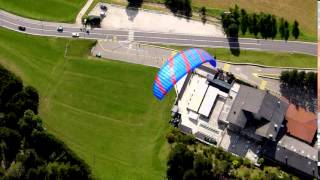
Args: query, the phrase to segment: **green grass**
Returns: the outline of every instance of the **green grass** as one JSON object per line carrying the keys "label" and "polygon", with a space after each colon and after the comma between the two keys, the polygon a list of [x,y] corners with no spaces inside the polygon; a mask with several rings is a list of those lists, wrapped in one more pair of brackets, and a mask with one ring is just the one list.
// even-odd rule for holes
{"label": "green grass", "polygon": [[[263,51],[243,50],[240,51],[240,55],[238,56],[233,55],[229,49],[221,48],[202,48],[207,51],[212,55],[216,56],[217,59],[229,62],[238,63],[251,63],[270,66],[285,67],[309,68],[317,68],[317,57],[309,55],[294,53],[272,52]],[[161,46],[178,50],[183,50],[189,47],[178,46],[166,45],[161,45]]]}
{"label": "green grass", "polygon": [[70,22],[74,22],[77,15],[86,2],[86,0],[0,0],[0,9],[2,9],[18,15],[30,18],[43,20],[48,21]]}
{"label": "green grass", "polygon": [[98,60],[94,58],[87,59],[89,49],[95,41],[86,41],[32,36],[0,29],[0,63],[23,79],[25,84],[34,86],[40,92],[40,115],[43,119],[48,130],[60,138],[73,150],[90,165],[95,176],[100,179],[162,179],[165,175],[168,146],[164,137],[167,130],[170,111],[174,98],[173,90],[163,101],[158,101],[152,94],[153,78],[157,72],[157,68],[106,60]]}

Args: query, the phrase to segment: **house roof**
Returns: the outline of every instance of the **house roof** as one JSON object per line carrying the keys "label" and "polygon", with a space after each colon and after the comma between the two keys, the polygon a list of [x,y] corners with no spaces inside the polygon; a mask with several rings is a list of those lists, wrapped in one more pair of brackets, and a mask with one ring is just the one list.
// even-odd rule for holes
{"label": "house roof", "polygon": [[313,176],[318,176],[318,167],[317,169],[318,154],[317,149],[307,144],[292,137],[285,135],[277,143],[269,141],[266,142],[263,146],[262,154],[267,157],[287,165],[300,171]]}
{"label": "house roof", "polygon": [[[265,91],[253,88],[247,86],[241,85],[237,96],[233,104],[228,117],[229,122],[238,126],[243,129],[246,125],[255,124],[259,124],[259,127],[256,127],[255,133],[258,135],[275,140],[281,125],[284,119],[285,112],[288,107],[287,103],[270,94]],[[252,123],[246,123],[249,121],[257,121]],[[259,117],[260,120],[254,118],[254,116]]]}
{"label": "house roof", "polygon": [[298,107],[292,104],[290,104],[285,117],[288,122],[287,125],[287,133],[295,137],[305,141],[309,143],[312,143],[312,141],[316,133],[317,129],[317,118],[315,113],[309,112],[304,109],[300,107]]}

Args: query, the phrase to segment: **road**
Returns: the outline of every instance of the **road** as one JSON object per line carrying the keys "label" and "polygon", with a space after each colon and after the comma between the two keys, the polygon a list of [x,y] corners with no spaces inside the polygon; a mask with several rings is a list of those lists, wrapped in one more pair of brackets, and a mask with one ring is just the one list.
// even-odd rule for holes
{"label": "road", "polygon": [[[45,36],[70,37],[73,32],[79,32],[80,38],[91,39],[115,39],[119,41],[133,41],[145,43],[166,44],[189,46],[206,47],[221,48],[238,47],[241,49],[246,49],[268,51],[288,52],[293,53],[293,52],[307,54],[317,56],[317,44],[308,42],[290,41],[287,42],[279,40],[263,40],[244,38],[240,38],[238,42],[230,42],[227,38],[203,36],[199,36],[176,34],[171,34],[152,32],[141,32],[129,30],[115,29],[105,29],[95,28],[91,30],[89,34],[80,31],[81,25],[40,21],[28,19],[11,14],[0,9],[0,26],[13,30],[18,31],[18,26],[25,26],[27,30],[22,33]],[[59,25],[64,26],[64,31],[60,33],[56,30]]]}

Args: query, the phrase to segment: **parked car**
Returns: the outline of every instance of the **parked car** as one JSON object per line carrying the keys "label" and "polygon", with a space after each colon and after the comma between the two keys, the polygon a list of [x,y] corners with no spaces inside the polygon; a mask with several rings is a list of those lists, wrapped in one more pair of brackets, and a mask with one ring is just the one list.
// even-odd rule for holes
{"label": "parked car", "polygon": [[73,34],[72,32],[72,37],[77,37],[75,38],[79,37],[79,33],[74,32]]}
{"label": "parked car", "polygon": [[101,11],[100,13],[100,17],[102,17],[102,18],[106,16],[106,12],[105,11]]}
{"label": "parked car", "polygon": [[58,27],[57,28],[58,33],[59,32],[63,32],[63,28],[64,27],[60,26]]}
{"label": "parked car", "polygon": [[25,31],[26,29],[26,27],[22,26],[18,26],[18,29],[21,31]]}
{"label": "parked car", "polygon": [[99,51],[96,55],[96,57],[101,58],[101,53]]}
{"label": "parked car", "polygon": [[106,11],[107,11],[107,6],[106,6],[102,4],[101,6],[100,4],[100,9]]}

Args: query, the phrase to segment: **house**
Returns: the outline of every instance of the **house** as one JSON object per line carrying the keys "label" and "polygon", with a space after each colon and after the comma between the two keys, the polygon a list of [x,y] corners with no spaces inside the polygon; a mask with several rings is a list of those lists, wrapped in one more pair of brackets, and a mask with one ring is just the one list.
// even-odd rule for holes
{"label": "house", "polygon": [[286,121],[287,119],[287,125],[286,123],[287,129],[287,134],[306,142],[310,144],[312,144],[313,141],[316,136],[315,137],[317,130],[317,117],[315,113],[306,111],[304,108],[295,106],[296,105],[290,104],[285,116]]}
{"label": "house", "polygon": [[229,129],[247,136],[259,142],[265,139],[268,139],[274,141],[276,140],[278,133],[281,127],[283,127],[283,122],[288,105],[287,103],[265,91],[253,88],[247,86],[241,85],[237,96],[233,104],[227,119],[229,122]]}

